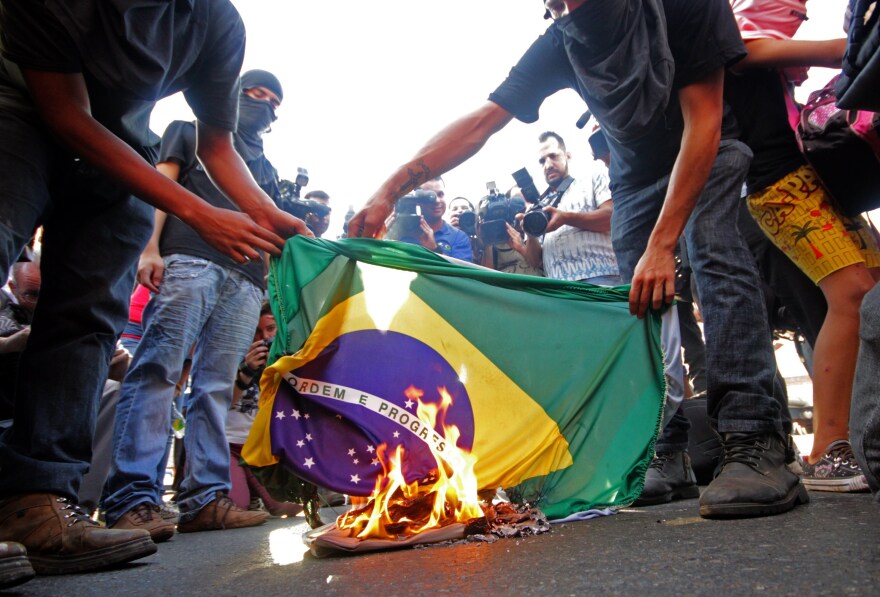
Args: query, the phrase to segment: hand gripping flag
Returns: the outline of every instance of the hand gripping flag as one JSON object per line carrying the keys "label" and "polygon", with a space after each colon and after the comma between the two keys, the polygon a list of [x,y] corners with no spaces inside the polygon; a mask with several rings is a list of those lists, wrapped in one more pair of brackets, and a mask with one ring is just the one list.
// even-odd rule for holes
{"label": "hand gripping flag", "polygon": [[[628,313],[627,288],[613,289],[527,276],[511,275],[451,262],[416,245],[361,239],[330,241],[297,236],[289,240],[281,257],[272,260],[268,289],[279,331],[262,381],[259,412],[242,455],[255,468],[280,462],[308,481],[348,495],[369,495],[382,468],[376,451],[383,444],[389,451],[402,444],[405,451],[404,473],[408,482],[424,478],[447,448],[442,424],[459,427],[458,446],[476,455],[475,473],[481,489],[505,488],[557,519],[585,509],[626,505],[639,496],[660,423],[665,386],[657,313],[640,320]],[[417,417],[418,400],[439,405],[445,392],[453,402],[434,429]]]}

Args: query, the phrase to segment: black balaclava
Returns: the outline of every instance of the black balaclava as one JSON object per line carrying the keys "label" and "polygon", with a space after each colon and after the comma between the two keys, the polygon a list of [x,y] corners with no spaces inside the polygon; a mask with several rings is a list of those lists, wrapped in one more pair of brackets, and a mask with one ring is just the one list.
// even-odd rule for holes
{"label": "black balaclava", "polygon": [[241,76],[241,92],[239,106],[239,121],[235,139],[236,148],[245,160],[249,161],[259,158],[263,153],[262,134],[270,129],[271,125],[276,119],[274,108],[269,102],[253,99],[243,92],[256,87],[265,87],[277,95],[280,101],[283,97],[283,89],[278,79],[272,74],[263,70],[249,70]]}
{"label": "black balaclava", "polygon": [[269,102],[253,99],[243,92],[254,87],[265,87],[277,95],[280,101],[283,97],[283,90],[278,79],[269,72],[261,70],[250,70],[241,76],[241,92],[239,102],[239,120],[237,130],[234,136],[234,145],[236,150],[243,158],[257,183],[274,199],[278,195],[277,184],[277,172],[268,159],[264,156],[262,135],[270,129],[271,123],[276,120],[275,111]]}

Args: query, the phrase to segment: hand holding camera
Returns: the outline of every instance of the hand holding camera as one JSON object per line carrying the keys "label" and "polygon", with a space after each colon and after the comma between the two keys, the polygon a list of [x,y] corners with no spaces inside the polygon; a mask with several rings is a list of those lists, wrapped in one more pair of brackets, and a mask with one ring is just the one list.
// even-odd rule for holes
{"label": "hand holding camera", "polygon": [[248,377],[252,377],[267,364],[268,357],[270,348],[274,338],[258,340],[251,344],[248,351],[245,356],[241,369],[243,373],[254,372]]}

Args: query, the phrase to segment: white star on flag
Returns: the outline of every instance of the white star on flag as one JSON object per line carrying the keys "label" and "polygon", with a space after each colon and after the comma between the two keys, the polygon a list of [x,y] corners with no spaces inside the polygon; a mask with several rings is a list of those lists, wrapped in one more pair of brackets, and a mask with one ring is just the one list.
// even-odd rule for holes
{"label": "white star on flag", "polygon": [[277,411],[275,417],[280,420],[286,417],[283,411]]}
{"label": "white star on flag", "polygon": [[350,456],[354,456],[355,454],[355,450],[353,449],[349,449],[348,451],[348,455]]}
{"label": "white star on flag", "polygon": [[376,466],[380,464],[380,463],[379,459],[373,459],[371,463],[374,466]]}
{"label": "white star on flag", "polygon": [[299,411],[295,409],[293,412],[292,416],[296,419],[298,420],[301,416],[300,412]]}
{"label": "white star on flag", "polygon": [[360,480],[359,476],[357,474],[350,476],[351,482],[358,484]]}
{"label": "white star on flag", "polygon": [[358,463],[359,465],[359,459],[355,458],[354,460],[353,458],[353,464],[357,465]]}
{"label": "white star on flag", "polygon": [[310,434],[306,434],[305,438],[306,440],[311,442],[313,439],[312,435]]}
{"label": "white star on flag", "polygon": [[302,440],[298,440],[296,443],[296,446],[300,448],[302,448],[305,444],[306,443]]}
{"label": "white star on flag", "polygon": [[307,412],[304,416],[304,419],[308,420],[309,418],[310,420],[310,416]]}
{"label": "white star on flag", "polygon": [[405,403],[405,407],[408,409],[410,409],[413,407],[414,403],[414,402],[408,399]]}
{"label": "white star on flag", "polygon": [[303,465],[304,466],[308,467],[310,469],[315,464],[313,458],[306,458]]}
{"label": "white star on flag", "polygon": [[371,455],[375,450],[374,446],[370,445],[368,447],[367,445],[366,451],[368,451]]}
{"label": "white star on flag", "polygon": [[399,438],[400,434],[398,431],[396,431],[393,433],[393,437],[395,438]]}

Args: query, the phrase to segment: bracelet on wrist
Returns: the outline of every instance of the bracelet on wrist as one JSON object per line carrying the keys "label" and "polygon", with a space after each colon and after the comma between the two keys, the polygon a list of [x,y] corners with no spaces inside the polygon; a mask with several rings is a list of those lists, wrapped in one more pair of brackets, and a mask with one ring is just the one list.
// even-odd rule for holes
{"label": "bracelet on wrist", "polygon": [[251,378],[252,378],[256,375],[257,371],[249,366],[244,359],[240,364],[238,368],[240,372]]}
{"label": "bracelet on wrist", "polygon": [[241,390],[247,390],[247,389],[250,385],[249,383],[245,383],[240,377],[241,376],[237,376],[235,380],[235,386]]}

